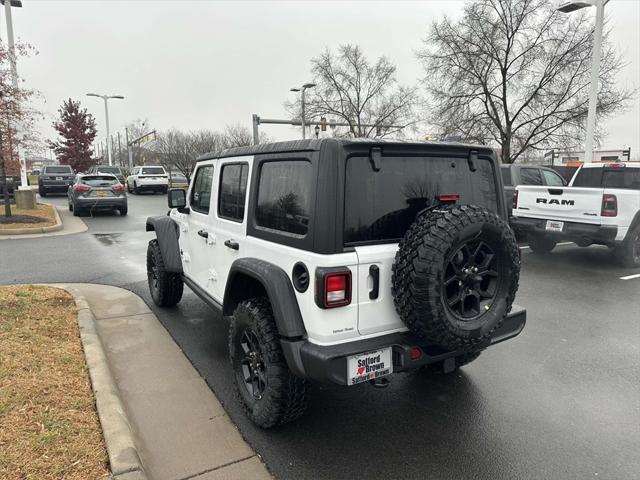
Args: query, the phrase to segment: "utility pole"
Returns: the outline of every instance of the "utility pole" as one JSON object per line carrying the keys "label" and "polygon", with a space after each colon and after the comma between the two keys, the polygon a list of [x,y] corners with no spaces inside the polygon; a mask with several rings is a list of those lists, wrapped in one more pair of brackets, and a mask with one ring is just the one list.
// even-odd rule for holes
{"label": "utility pole", "polygon": [[131,172],[133,167],[132,162],[133,161],[132,156],[132,151],[131,146],[129,140],[128,127],[125,127],[125,132],[126,138],[125,138],[127,150],[128,162],[128,168],[130,174]]}
{"label": "utility pole", "polygon": [[117,134],[118,144],[118,159],[120,167],[124,166],[123,165],[122,155],[121,144],[120,133],[118,130]]}

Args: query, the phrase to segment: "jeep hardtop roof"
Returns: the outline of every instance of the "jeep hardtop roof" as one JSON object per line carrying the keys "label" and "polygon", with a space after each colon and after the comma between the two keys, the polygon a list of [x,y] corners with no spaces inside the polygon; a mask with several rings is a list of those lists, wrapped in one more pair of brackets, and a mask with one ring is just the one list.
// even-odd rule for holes
{"label": "jeep hardtop roof", "polygon": [[486,153],[493,153],[492,149],[485,145],[478,145],[448,142],[407,141],[396,139],[350,138],[325,138],[321,139],[304,139],[288,141],[266,143],[255,145],[229,148],[218,153],[210,152],[199,156],[196,161],[201,161],[219,158],[265,154],[298,152],[305,151],[319,151],[324,144],[331,144],[342,147],[369,145],[370,146],[409,146],[430,147],[440,150],[445,150],[449,149],[461,151],[468,150],[477,150]]}

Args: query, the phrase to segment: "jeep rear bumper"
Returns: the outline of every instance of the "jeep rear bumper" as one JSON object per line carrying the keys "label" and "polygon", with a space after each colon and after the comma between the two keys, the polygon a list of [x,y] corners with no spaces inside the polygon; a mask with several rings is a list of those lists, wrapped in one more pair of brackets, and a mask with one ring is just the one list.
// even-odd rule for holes
{"label": "jeep rear bumper", "polygon": [[[388,347],[392,347],[393,373],[410,370],[429,364],[444,361],[446,370],[455,368],[455,357],[468,353],[468,351],[449,351],[428,345],[409,332],[390,334],[358,341],[329,346],[318,345],[302,340],[294,341],[285,339],[281,340],[285,356],[290,369],[298,376],[323,383],[347,384],[347,357]],[[516,336],[523,330],[526,322],[526,310],[514,305],[511,312],[505,319],[500,328],[495,331],[489,340],[479,345],[475,350],[481,350]],[[422,352],[421,357],[415,360],[411,358],[411,349],[418,346]]]}

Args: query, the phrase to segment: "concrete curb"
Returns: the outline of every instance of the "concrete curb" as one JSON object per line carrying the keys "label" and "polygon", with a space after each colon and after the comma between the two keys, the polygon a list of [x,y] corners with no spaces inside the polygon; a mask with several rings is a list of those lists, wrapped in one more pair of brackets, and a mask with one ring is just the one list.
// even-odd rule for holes
{"label": "concrete curb", "polygon": [[133,434],[115,382],[111,373],[101,341],[96,329],[95,318],[89,306],[84,297],[75,295],[71,290],[65,289],[74,296],[75,302],[78,308],[78,320],[81,338],[89,372],[102,431],[109,457],[113,480],[147,480],[136,446]]}
{"label": "concrete curb", "polygon": [[56,219],[56,225],[48,226],[44,227],[30,228],[10,229],[6,228],[0,228],[0,235],[20,235],[29,234],[48,233],[57,231],[62,230],[63,224],[57,209],[55,205],[49,204],[45,204],[52,206],[54,210],[54,214]]}

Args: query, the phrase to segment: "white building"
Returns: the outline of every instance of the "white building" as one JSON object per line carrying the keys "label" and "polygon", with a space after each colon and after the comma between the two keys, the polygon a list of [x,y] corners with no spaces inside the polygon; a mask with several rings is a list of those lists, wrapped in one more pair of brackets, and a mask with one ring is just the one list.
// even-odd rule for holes
{"label": "white building", "polygon": [[[585,153],[584,151],[574,151],[552,150],[545,154],[545,159],[554,165],[559,165],[557,166],[576,164],[584,161]],[[606,150],[595,150],[593,153],[593,162],[621,162],[630,160],[630,148],[626,149]]]}

